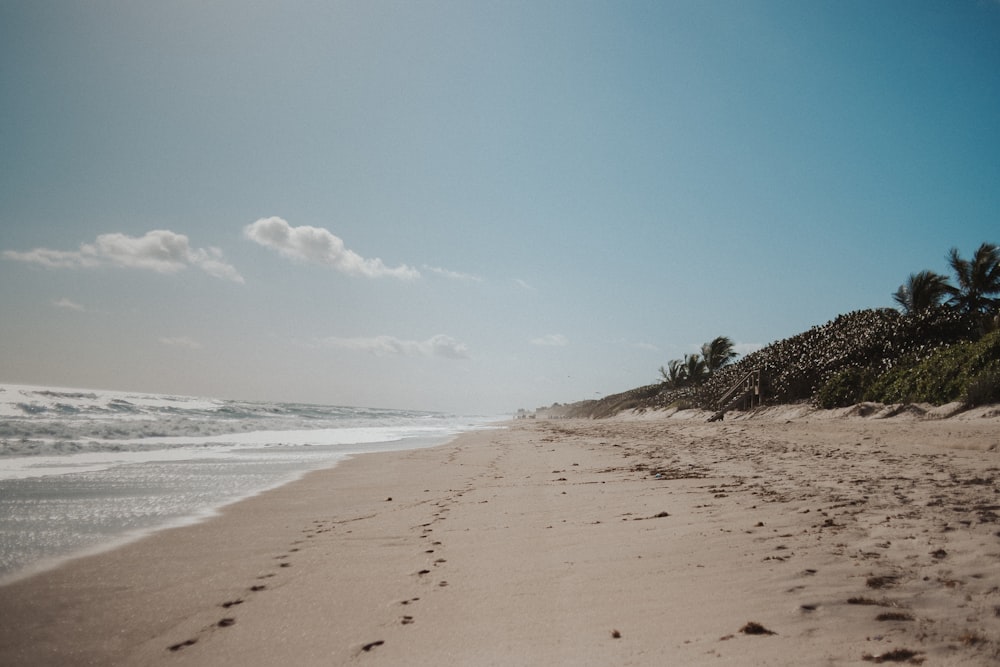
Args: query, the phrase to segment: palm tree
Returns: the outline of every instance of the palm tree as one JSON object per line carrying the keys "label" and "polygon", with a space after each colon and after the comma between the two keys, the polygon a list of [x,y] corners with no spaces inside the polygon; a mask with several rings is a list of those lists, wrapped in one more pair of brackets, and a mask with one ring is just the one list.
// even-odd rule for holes
{"label": "palm tree", "polygon": [[707,373],[710,374],[725,366],[740,355],[734,350],[734,344],[732,340],[725,336],[720,336],[707,343],[703,344],[701,350]]}
{"label": "palm tree", "polygon": [[665,384],[674,388],[678,388],[688,385],[699,385],[710,375],[730,362],[739,355],[734,349],[734,343],[728,337],[720,336],[701,346],[701,353],[686,354],[682,360],[676,359],[669,361],[667,367],[660,366],[659,371]]}
{"label": "palm tree", "polygon": [[948,289],[951,296],[949,303],[959,310],[970,315],[990,315],[1000,306],[1000,299],[989,296],[1000,293],[1000,250],[995,244],[983,243],[976,251],[970,261],[961,258],[956,247],[951,249],[948,257],[950,266],[955,272],[958,286]]}
{"label": "palm tree", "polygon": [[676,359],[669,361],[666,368],[661,366],[659,370],[664,380],[664,382],[675,388],[682,386],[685,382],[686,378],[686,368],[683,361]]}
{"label": "palm tree", "polygon": [[688,383],[698,385],[704,380],[708,373],[708,369],[705,360],[697,353],[686,354],[683,361],[686,379]]}
{"label": "palm tree", "polygon": [[934,307],[939,306],[946,296],[951,293],[952,288],[946,277],[931,271],[925,270],[909,276],[906,282],[893,294],[893,298],[902,308],[907,315],[913,315]]}

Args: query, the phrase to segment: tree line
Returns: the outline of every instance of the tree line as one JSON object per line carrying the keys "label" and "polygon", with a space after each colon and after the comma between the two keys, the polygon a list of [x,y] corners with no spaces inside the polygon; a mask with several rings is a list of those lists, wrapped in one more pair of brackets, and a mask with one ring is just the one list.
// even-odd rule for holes
{"label": "tree line", "polygon": [[[963,317],[982,333],[999,325],[1000,296],[1000,248],[995,244],[983,242],[970,259],[963,258],[957,248],[952,248],[947,255],[948,262],[954,274],[954,284],[947,276],[928,270],[911,274],[892,296],[905,315],[917,316],[936,309],[947,309]],[[719,336],[701,346],[700,353],[685,354],[682,359],[675,359],[660,367],[661,385],[664,389],[698,388],[717,371],[726,366],[739,356],[731,339],[725,336]]]}

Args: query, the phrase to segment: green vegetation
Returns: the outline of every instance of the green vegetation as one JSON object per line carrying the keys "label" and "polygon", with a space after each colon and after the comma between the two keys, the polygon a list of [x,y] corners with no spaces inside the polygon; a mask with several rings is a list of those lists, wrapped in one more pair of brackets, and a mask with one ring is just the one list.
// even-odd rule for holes
{"label": "green vegetation", "polygon": [[957,249],[953,247],[948,254],[948,262],[954,272],[957,285],[952,285],[945,276],[926,270],[909,276],[906,282],[893,294],[893,298],[902,308],[905,314],[914,315],[940,306],[947,296],[947,306],[974,319],[986,320],[995,315],[1000,307],[1000,299],[990,296],[1000,294],[1000,248],[994,244],[984,242],[968,260],[961,257]]}
{"label": "green vegetation", "polygon": [[866,369],[855,367],[848,367],[834,374],[816,394],[816,402],[820,407],[829,408],[850,406],[863,400],[866,391],[872,380],[872,373]]}
{"label": "green vegetation", "polygon": [[704,344],[701,349],[707,372],[710,375],[733,361],[738,355],[734,348],[734,343],[730,338],[723,336],[719,336],[709,342]]}
{"label": "green vegetation", "polygon": [[573,416],[606,417],[627,409],[654,409],[695,407],[716,410],[720,398],[751,371],[761,371],[763,396],[766,405],[809,401],[823,408],[844,407],[863,401],[886,403],[918,402],[938,405],[958,401],[969,407],[1000,402],[1000,250],[995,244],[983,243],[968,260],[953,248],[947,256],[955,281],[929,270],[911,274],[892,296],[900,309],[884,308],[850,312],[795,336],[772,343],[737,360],[732,341],[723,335],[702,346],[701,353],[688,354],[660,368],[660,383],[572,405],[567,413]]}
{"label": "green vegetation", "polygon": [[1000,250],[995,244],[983,243],[976,251],[971,260],[961,259],[956,248],[952,248],[949,254],[949,263],[956,274],[957,287],[948,287],[951,298],[949,302],[952,307],[970,316],[983,319],[995,316],[1000,305],[1000,299],[990,296],[1000,294]]}
{"label": "green vegetation", "polygon": [[666,387],[676,389],[699,386],[713,374],[734,360],[739,355],[735,352],[733,340],[725,336],[720,336],[702,345],[700,353],[686,354],[682,360],[675,359],[670,361],[666,367],[660,367],[659,371]]}
{"label": "green vegetation", "polygon": [[916,274],[911,274],[904,285],[901,285],[893,295],[893,299],[900,305],[906,314],[917,314],[939,306],[950,293],[950,287],[946,277],[931,271],[924,270]]}
{"label": "green vegetation", "polygon": [[[960,400],[969,407],[1000,401],[1000,331],[995,331],[974,342],[959,343],[938,350],[925,359],[916,363],[901,364],[870,382],[861,393],[862,399],[886,403],[911,402],[924,402],[938,405]],[[823,401],[817,401],[824,408]]]}
{"label": "green vegetation", "polygon": [[1000,331],[995,331],[976,341],[962,342],[939,348],[922,360],[912,358],[900,361],[891,369],[879,376],[865,368],[848,367],[834,374],[816,393],[815,402],[821,408],[845,407],[861,401],[888,403],[918,402],[939,405],[960,400],[966,407],[1000,402]]}
{"label": "green vegetation", "polygon": [[842,407],[864,400],[884,403],[923,402],[939,405],[960,400],[968,407],[1000,401],[1000,333],[997,329],[997,312],[1000,307],[1000,299],[993,296],[1000,293],[1000,250],[995,244],[983,243],[969,260],[963,259],[956,248],[949,250],[948,261],[955,274],[955,286],[946,277],[927,270],[912,275],[892,296],[910,320],[945,308],[963,320],[970,330],[966,340],[957,340],[931,352],[905,355],[893,360],[891,367],[881,372],[870,366],[849,366],[834,372],[815,394],[814,401],[823,408]]}

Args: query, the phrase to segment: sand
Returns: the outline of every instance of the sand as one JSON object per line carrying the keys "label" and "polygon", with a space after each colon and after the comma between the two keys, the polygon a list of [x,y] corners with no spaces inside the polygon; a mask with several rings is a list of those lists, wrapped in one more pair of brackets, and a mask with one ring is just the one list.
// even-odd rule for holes
{"label": "sand", "polygon": [[922,411],[867,409],[821,413],[793,407],[707,425],[701,413],[648,414],[596,421],[518,421],[500,429],[469,433],[434,449],[366,455],[231,506],[200,524],[165,531],[112,551],[71,561],[58,569],[0,588],[0,665],[845,665],[872,664],[985,665],[1000,662],[1000,419],[990,412],[934,420]]}

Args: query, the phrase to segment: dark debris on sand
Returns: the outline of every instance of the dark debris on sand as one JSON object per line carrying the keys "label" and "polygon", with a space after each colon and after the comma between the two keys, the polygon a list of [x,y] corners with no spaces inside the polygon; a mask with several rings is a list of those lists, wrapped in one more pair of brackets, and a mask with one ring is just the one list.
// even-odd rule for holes
{"label": "dark debris on sand", "polygon": [[866,661],[878,663],[891,662],[905,662],[918,665],[923,663],[924,659],[919,652],[903,648],[899,648],[879,655],[863,654],[862,659]]}
{"label": "dark debris on sand", "polygon": [[768,629],[759,623],[752,621],[750,621],[740,629],[740,632],[750,635],[774,635],[778,633]]}

